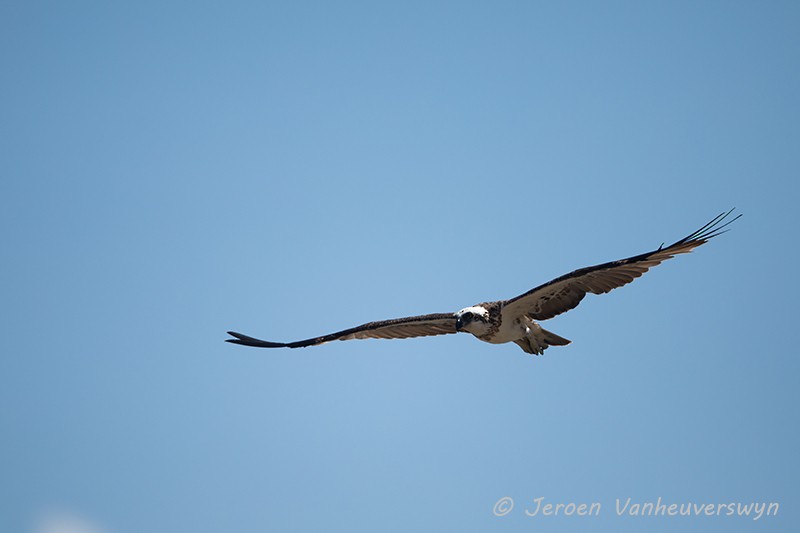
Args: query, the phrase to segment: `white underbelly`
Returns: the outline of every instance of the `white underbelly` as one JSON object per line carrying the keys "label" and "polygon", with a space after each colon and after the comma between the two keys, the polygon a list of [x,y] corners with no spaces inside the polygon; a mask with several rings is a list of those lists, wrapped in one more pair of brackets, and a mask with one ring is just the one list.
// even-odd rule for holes
{"label": "white underbelly", "polygon": [[493,344],[501,344],[515,341],[525,336],[529,331],[527,325],[516,320],[506,323],[502,323],[497,333],[489,339],[481,339]]}

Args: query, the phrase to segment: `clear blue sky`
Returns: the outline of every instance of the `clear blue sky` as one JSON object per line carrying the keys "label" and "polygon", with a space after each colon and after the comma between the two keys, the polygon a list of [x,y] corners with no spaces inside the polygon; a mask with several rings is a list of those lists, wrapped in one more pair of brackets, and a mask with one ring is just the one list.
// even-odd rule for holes
{"label": "clear blue sky", "polygon": [[[797,220],[800,170],[800,9],[796,2],[134,2],[4,2],[0,8],[0,230],[2,234],[2,352],[0,372],[0,531],[129,533],[311,531],[572,531],[580,525],[598,531],[791,531],[800,526],[798,478]],[[546,324],[574,343],[533,359],[513,345],[491,346],[464,335],[402,341],[353,341],[304,350],[255,350],[222,343],[228,328],[277,341],[304,338],[383,318],[456,310],[480,301],[511,297],[571,269],[643,252],[679,238],[733,205],[744,215],[727,234],[606,296],[586,298],[579,308]],[[780,514],[757,522],[738,517],[616,517],[615,498],[649,501],[660,497],[670,502],[780,502]],[[601,502],[601,517],[528,517],[522,511],[541,495],[551,502]],[[508,495],[517,505],[506,517],[493,516],[493,504]]]}

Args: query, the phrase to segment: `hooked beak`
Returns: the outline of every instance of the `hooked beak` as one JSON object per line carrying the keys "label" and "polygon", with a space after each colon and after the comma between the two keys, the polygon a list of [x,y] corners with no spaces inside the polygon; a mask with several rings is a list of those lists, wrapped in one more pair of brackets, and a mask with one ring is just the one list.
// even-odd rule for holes
{"label": "hooked beak", "polygon": [[462,329],[463,325],[463,322],[461,317],[457,317],[455,326],[456,332],[458,332]]}

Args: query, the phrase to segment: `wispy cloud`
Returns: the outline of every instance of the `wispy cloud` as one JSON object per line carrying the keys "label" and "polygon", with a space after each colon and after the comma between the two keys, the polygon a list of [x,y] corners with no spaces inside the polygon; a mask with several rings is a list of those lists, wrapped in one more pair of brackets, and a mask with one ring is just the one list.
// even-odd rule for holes
{"label": "wispy cloud", "polygon": [[71,512],[60,510],[58,511],[50,511],[43,513],[36,525],[35,533],[107,533],[107,530],[83,517]]}

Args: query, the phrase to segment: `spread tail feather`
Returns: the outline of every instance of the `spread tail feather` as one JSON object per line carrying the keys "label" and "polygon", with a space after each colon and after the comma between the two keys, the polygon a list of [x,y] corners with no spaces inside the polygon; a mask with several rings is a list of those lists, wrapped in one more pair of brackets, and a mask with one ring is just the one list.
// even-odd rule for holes
{"label": "spread tail feather", "polygon": [[513,341],[527,353],[534,355],[542,355],[549,346],[562,346],[570,344],[571,341],[542,328],[537,325],[538,331],[536,334],[530,334],[515,341]]}
{"label": "spread tail feather", "polygon": [[548,344],[552,346],[563,346],[567,345],[571,343],[571,341],[542,328],[542,332],[544,341]]}

